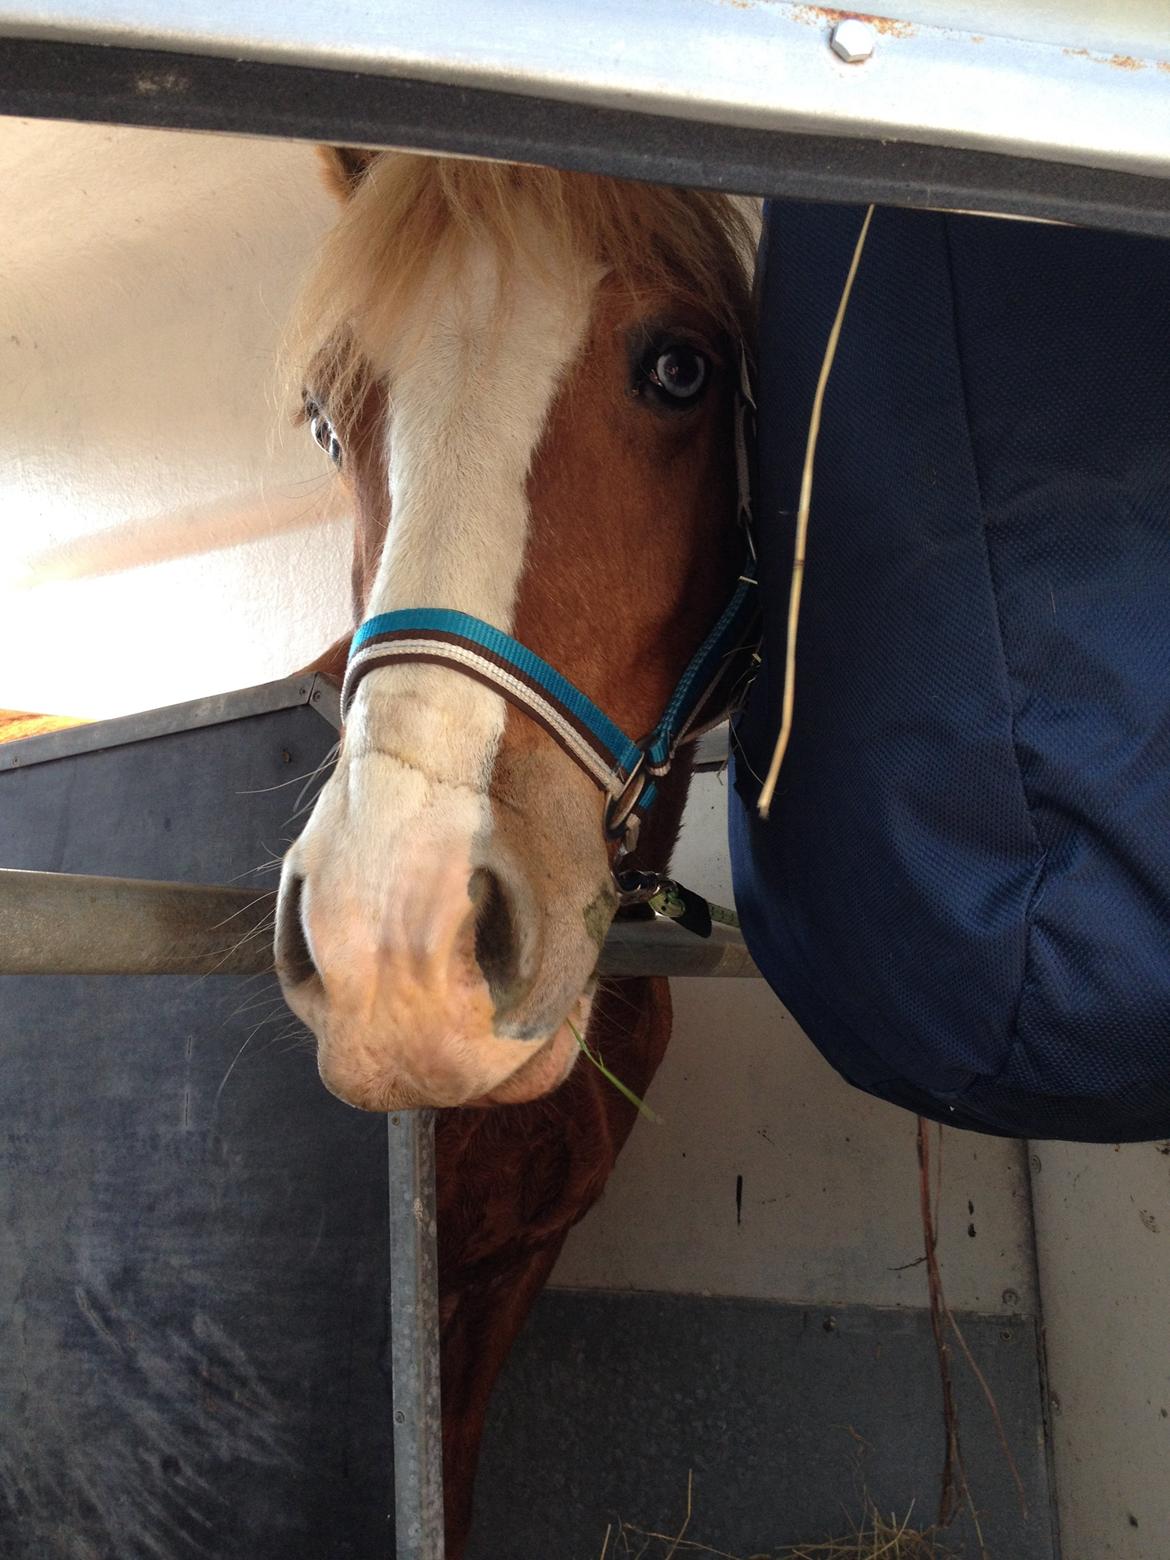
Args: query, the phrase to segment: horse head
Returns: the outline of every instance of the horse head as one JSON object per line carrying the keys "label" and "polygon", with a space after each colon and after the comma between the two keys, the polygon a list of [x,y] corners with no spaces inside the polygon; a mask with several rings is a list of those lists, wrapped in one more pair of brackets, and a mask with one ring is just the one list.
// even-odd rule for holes
{"label": "horse head", "polygon": [[[729,601],[745,556],[737,518],[736,395],[749,311],[746,222],[730,199],[540,169],[406,155],[335,153],[332,169],[344,206],[306,295],[303,314],[305,416],[350,489],[356,513],[355,602],[376,647],[418,614],[431,628],[406,658],[352,659],[340,759],[282,869],[276,960],[287,1001],[316,1034],[322,1081],[348,1103],[375,1110],[530,1100],[556,1087],[572,1069],[589,1016],[600,949],[616,907],[611,795],[534,702],[508,693],[516,668],[498,644],[532,651],[626,734],[653,731],[685,668]],[[657,803],[671,846],[686,777],[674,777]],[[472,649],[441,627],[479,624]]]}

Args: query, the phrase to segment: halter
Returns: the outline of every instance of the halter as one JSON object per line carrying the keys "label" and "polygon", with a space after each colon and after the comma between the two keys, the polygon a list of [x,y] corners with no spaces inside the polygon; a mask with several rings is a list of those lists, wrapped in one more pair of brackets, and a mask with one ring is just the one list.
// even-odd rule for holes
{"label": "halter", "polygon": [[745,355],[742,350],[734,416],[739,517],[748,558],[730,601],[686,668],[656,727],[643,741],[635,741],[614,724],[592,700],[542,658],[510,636],[475,616],[442,608],[413,608],[379,614],[362,623],[353,637],[341,698],[342,717],[347,713],[361,680],[371,671],[393,663],[428,663],[448,666],[488,686],[536,722],[606,795],[604,827],[607,838],[620,840],[619,855],[634,850],[641,822],[657,795],[657,782],[669,773],[679,747],[693,741],[739,707],[748,682],[738,652],[747,652],[753,671],[759,635],[748,455],[755,407]]}

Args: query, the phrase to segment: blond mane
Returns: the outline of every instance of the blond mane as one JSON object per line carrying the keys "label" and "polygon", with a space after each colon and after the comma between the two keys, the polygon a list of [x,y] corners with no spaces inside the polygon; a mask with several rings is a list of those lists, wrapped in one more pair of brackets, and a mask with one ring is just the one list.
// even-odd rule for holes
{"label": "blond mane", "polygon": [[324,247],[294,321],[291,357],[295,379],[328,388],[332,414],[342,421],[357,402],[406,313],[446,265],[453,271],[470,243],[488,243],[502,259],[501,272],[516,262],[585,276],[590,262],[604,267],[612,280],[635,295],[667,295],[701,308],[732,335],[747,341],[750,325],[752,226],[742,207],[726,195],[625,182],[606,177],[530,166],[387,152],[376,157],[354,189]]}

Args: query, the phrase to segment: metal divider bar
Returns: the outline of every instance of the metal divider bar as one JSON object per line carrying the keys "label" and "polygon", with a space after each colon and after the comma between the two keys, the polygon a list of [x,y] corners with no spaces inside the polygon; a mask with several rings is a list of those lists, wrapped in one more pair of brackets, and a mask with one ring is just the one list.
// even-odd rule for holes
{"label": "metal divider bar", "polygon": [[445,1560],[436,1231],[434,1112],[404,1111],[388,1116],[388,1198],[390,1278],[390,1359],[393,1407],[396,1560]]}

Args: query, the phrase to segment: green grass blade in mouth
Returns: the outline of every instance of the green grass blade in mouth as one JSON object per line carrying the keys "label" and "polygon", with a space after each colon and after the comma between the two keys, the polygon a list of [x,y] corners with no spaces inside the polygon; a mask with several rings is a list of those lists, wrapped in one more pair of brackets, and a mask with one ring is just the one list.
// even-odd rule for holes
{"label": "green grass blade in mouth", "polygon": [[635,1107],[639,1114],[658,1125],[662,1125],[662,1118],[655,1112],[608,1068],[598,1052],[593,1049],[569,1020],[568,1025],[582,1053],[612,1086]]}

